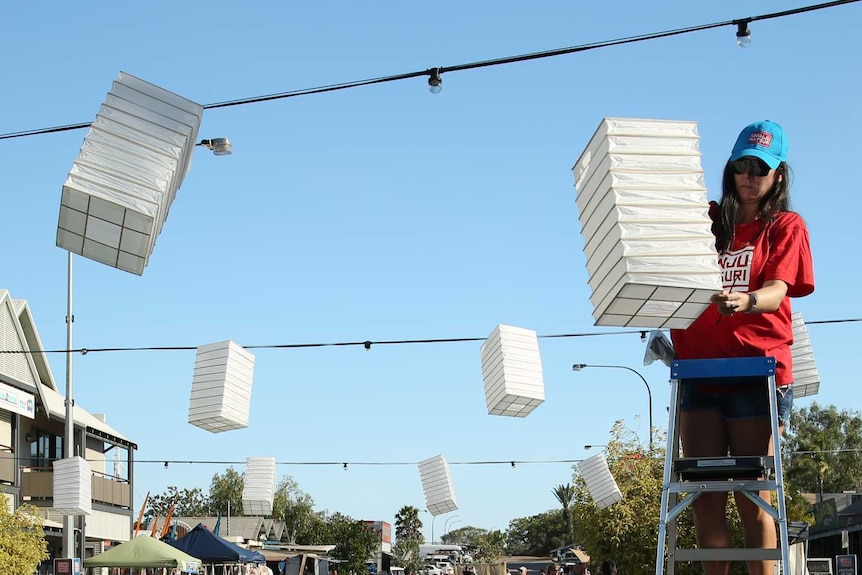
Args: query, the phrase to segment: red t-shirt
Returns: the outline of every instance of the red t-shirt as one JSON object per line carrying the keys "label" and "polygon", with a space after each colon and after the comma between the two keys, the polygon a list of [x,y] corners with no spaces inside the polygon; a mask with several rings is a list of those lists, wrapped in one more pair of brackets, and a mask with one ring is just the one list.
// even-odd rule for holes
{"label": "red t-shirt", "polygon": [[728,291],[750,292],[761,288],[767,280],[781,280],[788,285],[787,295],[776,312],[758,313],[738,313],[731,316],[721,316],[716,306],[711,304],[686,330],[670,330],[677,359],[696,359],[773,356],[777,359],[776,385],[790,384],[793,380],[790,346],[793,341],[790,298],[806,296],[814,291],[813,265],[808,233],[804,220],[795,212],[783,212],[764,227],[761,220],[736,226],[734,240],[731,248],[719,255],[723,286]]}

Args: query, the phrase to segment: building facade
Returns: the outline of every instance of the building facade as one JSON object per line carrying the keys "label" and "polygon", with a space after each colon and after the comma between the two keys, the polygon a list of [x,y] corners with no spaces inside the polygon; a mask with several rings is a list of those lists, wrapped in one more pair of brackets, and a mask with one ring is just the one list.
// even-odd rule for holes
{"label": "building facade", "polygon": [[[35,505],[43,518],[48,550],[52,558],[66,556],[63,546],[63,517],[52,508],[53,492],[53,461],[64,457],[66,399],[58,390],[27,302],[13,299],[7,290],[0,289],[0,486],[5,492],[5,503],[14,509],[24,503]],[[106,423],[105,416],[92,414],[75,404],[73,409],[74,427],[73,454],[85,457],[91,468],[92,514],[75,519],[75,556],[85,558],[101,552],[106,544],[130,540],[133,525],[134,455],[137,446]]]}

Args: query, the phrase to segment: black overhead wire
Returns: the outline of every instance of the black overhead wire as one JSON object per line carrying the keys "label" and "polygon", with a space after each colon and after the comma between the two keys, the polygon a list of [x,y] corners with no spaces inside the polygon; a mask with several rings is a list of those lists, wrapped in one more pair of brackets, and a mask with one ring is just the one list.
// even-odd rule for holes
{"label": "black overhead wire", "polygon": [[[861,1],[859,0],[835,0],[835,1],[743,18],[638,35],[568,47],[441,67],[367,79],[334,84],[214,103],[204,105],[203,109],[215,109],[263,102],[301,96],[325,93],[437,74],[475,69],[565,55],[597,49],[664,38],[729,26],[733,26],[795,15],[834,7]],[[55,133],[85,128],[91,126],[89,122],[0,134],[0,140]]]}
{"label": "black overhead wire", "polygon": [[[275,464],[281,466],[337,466],[346,469],[350,466],[369,466],[373,467],[392,466],[415,466],[419,462],[411,461],[276,461]],[[515,469],[518,465],[553,464],[571,464],[580,463],[584,459],[576,459],[560,458],[562,459],[510,460],[483,460],[447,461],[448,465],[453,466],[457,465],[474,466],[507,465]],[[230,460],[213,460],[171,459],[135,459],[134,464],[185,465],[246,465],[248,461]],[[839,455],[847,453],[853,454],[862,452],[862,448],[838,448],[832,449],[794,451],[783,454],[789,456],[826,454]],[[30,461],[32,457],[0,454],[0,460]],[[104,459],[89,459],[90,462],[104,462]]]}
{"label": "black overhead wire", "polygon": [[[454,338],[433,338],[370,341],[372,340],[359,341],[303,343],[281,344],[262,344],[242,346],[246,349],[293,349],[331,347],[355,347],[362,346],[368,351],[375,345],[428,344],[474,342],[485,341],[488,337],[458,337]],[[187,351],[196,350],[198,346],[141,346],[139,347],[112,347],[45,350],[0,350],[0,354],[28,354],[79,353],[83,355],[99,352],[161,351]],[[639,334],[643,338],[650,330],[641,330],[622,330],[602,332],[569,333],[561,334],[537,335],[538,339],[555,339],[623,335]],[[806,321],[806,326],[823,324],[856,323],[862,322],[862,318],[844,318],[840,319]]]}

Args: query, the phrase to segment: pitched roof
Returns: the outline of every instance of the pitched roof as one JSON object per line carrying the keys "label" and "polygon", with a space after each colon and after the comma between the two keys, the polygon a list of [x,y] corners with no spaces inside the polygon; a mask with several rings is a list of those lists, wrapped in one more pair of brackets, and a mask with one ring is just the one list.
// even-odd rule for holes
{"label": "pitched roof", "polygon": [[[8,353],[0,354],[0,373],[5,379],[26,390],[32,391],[39,396],[41,403],[49,417],[61,421],[65,421],[65,397],[59,393],[30,310],[26,300],[13,300],[8,290],[0,289],[0,347],[8,351],[19,351],[23,353]],[[72,409],[75,423],[111,440],[115,439],[130,446],[138,447],[102,420],[76,404]]]}

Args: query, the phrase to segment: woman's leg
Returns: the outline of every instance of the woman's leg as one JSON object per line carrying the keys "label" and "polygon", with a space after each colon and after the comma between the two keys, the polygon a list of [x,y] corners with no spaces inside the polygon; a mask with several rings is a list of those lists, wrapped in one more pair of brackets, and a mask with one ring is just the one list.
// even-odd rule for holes
{"label": "woman's leg", "polygon": [[[773,455],[772,437],[769,417],[727,421],[730,441],[730,451],[732,455]],[[745,544],[747,548],[777,548],[776,526],[773,518],[741,492],[735,492],[734,495],[743,528]],[[774,575],[775,561],[747,561],[749,575]],[[759,496],[767,502],[771,501],[772,491],[761,491]]]}
{"label": "woman's leg", "polygon": [[[680,432],[684,457],[719,457],[728,455],[728,439],[725,420],[717,409],[681,410],[680,417]],[[692,504],[697,541],[700,548],[726,548],[730,546],[730,537],[726,517],[727,493],[702,492]],[[709,561],[703,563],[706,575],[729,575],[729,563],[725,561]]]}

